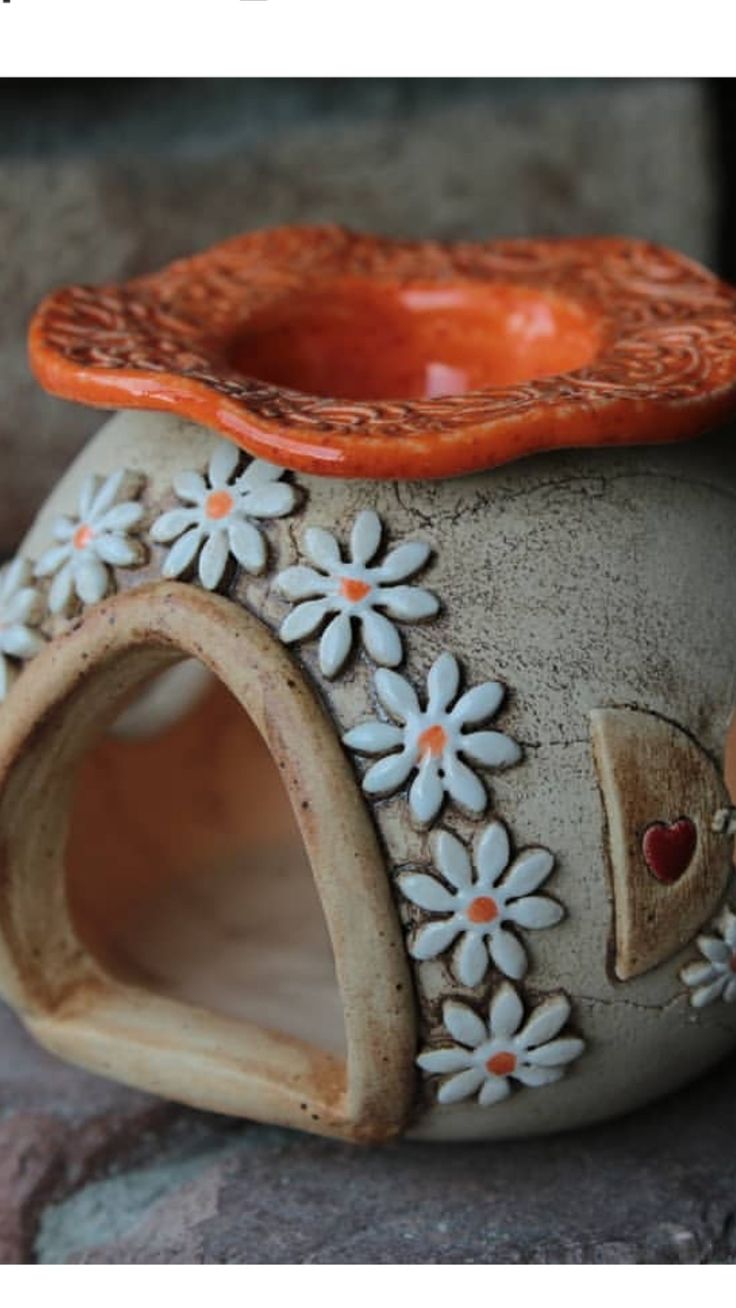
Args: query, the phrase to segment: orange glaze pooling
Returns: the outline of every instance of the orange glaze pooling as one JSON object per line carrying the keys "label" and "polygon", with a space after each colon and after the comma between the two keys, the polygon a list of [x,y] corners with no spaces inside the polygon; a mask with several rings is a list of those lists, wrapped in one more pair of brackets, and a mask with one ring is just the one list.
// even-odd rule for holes
{"label": "orange glaze pooling", "polygon": [[516,1070],[517,1060],[513,1053],[504,1051],[496,1054],[487,1060],[486,1065],[487,1070],[493,1075],[502,1077],[510,1075]]}
{"label": "orange glaze pooling", "polygon": [[476,924],[484,924],[489,923],[498,917],[499,911],[496,903],[493,898],[485,896],[479,896],[470,903],[467,909],[467,915],[470,921]]}
{"label": "orange glaze pooling", "polygon": [[441,757],[447,743],[447,734],[444,728],[438,724],[433,724],[421,733],[418,740],[419,753],[423,756]]}
{"label": "orange glaze pooling", "polygon": [[228,492],[224,490],[218,490],[211,493],[207,498],[205,506],[206,516],[213,520],[219,520],[225,517],[231,512],[234,503],[233,496]]}
{"label": "orange glaze pooling", "polygon": [[74,533],[72,540],[75,549],[81,550],[87,547],[92,540],[93,534],[91,527],[86,524],[81,524]]}
{"label": "orange glaze pooling", "polygon": [[361,580],[353,578],[343,578],[340,583],[340,594],[351,603],[357,603],[366,597],[370,592],[372,588],[369,584]]}
{"label": "orange glaze pooling", "polygon": [[281,228],[246,234],[124,286],[68,287],[49,296],[36,314],[30,330],[30,358],[38,379],[53,393],[105,408],[163,409],[221,432],[252,454],[293,470],[339,477],[432,479],[478,471],[545,449],[679,441],[696,435],[736,414],[736,292],[686,257],[644,241],[610,237],[450,244],[386,240],[333,227]]}

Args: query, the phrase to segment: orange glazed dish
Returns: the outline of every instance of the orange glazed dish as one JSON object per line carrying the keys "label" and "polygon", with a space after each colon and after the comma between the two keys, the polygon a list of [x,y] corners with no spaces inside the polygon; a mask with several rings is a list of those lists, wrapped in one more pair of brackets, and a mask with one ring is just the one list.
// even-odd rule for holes
{"label": "orange glazed dish", "polygon": [[252,453],[300,471],[351,478],[434,479],[489,468],[531,453],[561,447],[674,441],[697,435],[732,413],[736,399],[736,293],[689,259],[645,242],[618,238],[519,240],[451,244],[396,241],[327,228],[280,228],[242,236],[125,284],[66,288],[48,297],[35,316],[30,335],[31,361],[40,382],[54,394],[101,407],[168,410],[221,432]]}

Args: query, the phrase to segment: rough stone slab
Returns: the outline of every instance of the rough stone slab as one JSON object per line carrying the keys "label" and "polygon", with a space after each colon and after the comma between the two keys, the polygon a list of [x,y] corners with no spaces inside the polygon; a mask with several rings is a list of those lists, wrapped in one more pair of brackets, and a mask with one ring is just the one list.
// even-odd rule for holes
{"label": "rough stone slab", "polygon": [[159,1135],[174,1126],[178,1110],[156,1099],[83,1073],[44,1053],[27,1035],[7,1008],[0,1004],[0,1264],[30,1262],[38,1218],[45,1204],[74,1190],[105,1167],[149,1157]]}
{"label": "rough stone slab", "polygon": [[0,156],[0,300],[0,482],[4,489],[0,550],[11,551],[65,465],[101,420],[94,412],[46,398],[30,376],[25,355],[26,324],[40,297],[59,283],[123,279],[248,228],[273,224],[335,221],[371,231],[407,236],[471,237],[608,233],[636,235],[664,242],[708,263],[715,257],[717,190],[709,114],[702,86],[692,81],[490,81],[464,84],[442,82],[160,82],[70,90],[5,88]]}
{"label": "rough stone slab", "polygon": [[421,1145],[406,1142],[377,1149],[353,1148],[294,1133],[182,1110],[69,1069],[40,1053],[6,1013],[0,1024],[0,1261],[101,1264],[194,1263],[736,1263],[736,1198],[732,1159],[736,1109],[736,1060],[730,1060],[708,1078],[651,1108],[601,1127],[557,1137],[497,1145]]}

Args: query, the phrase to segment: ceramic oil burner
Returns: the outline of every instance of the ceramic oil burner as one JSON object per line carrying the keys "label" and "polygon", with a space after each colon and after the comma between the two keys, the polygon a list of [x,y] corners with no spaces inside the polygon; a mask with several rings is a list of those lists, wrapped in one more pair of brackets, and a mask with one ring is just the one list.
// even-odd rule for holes
{"label": "ceramic oil burner", "polygon": [[732,433],[701,436],[736,412],[736,294],[689,260],[639,241],[604,239],[444,245],[385,241],[330,228],[253,233],[126,285],[64,288],[44,302],[31,327],[31,360],[42,385],[63,398],[116,410],[57,486],[0,583],[3,706],[0,710],[0,985],[31,1031],[49,1049],[98,1072],[197,1106],[350,1139],[508,1137],[578,1125],[634,1107],[692,1078],[736,1045],[736,927],[727,747],[736,651],[736,447]]}

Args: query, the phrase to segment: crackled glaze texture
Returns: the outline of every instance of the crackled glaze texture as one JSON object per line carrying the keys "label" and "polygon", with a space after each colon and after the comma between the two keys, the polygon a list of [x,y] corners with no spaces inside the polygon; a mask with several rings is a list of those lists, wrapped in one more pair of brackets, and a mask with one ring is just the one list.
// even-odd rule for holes
{"label": "crackled glaze texture", "polygon": [[[410,542],[422,546],[395,574],[440,601],[425,621],[400,621],[402,659],[398,673],[376,668],[378,648],[355,638],[361,614],[326,671],[318,632],[288,643],[294,667],[318,692],[343,737],[385,850],[385,866],[412,963],[419,1023],[412,1131],[423,1138],[499,1137],[575,1125],[630,1108],[696,1075],[736,1043],[736,1010],[729,1004],[689,1000],[713,982],[726,997],[725,953],[706,920],[697,935],[714,939],[694,969],[697,947],[692,932],[626,982],[617,978],[612,962],[616,936],[607,811],[591,745],[591,713],[618,706],[678,725],[702,747],[705,769],[722,764],[731,700],[736,617],[736,463],[732,435],[727,433],[668,448],[555,452],[468,478],[438,482],[342,482],[290,473],[269,483],[292,488],[287,512],[259,517],[266,562],[260,573],[231,559],[214,585],[238,607],[245,606],[278,638],[304,592],[305,543],[310,540],[320,622],[332,618],[324,582],[340,568],[383,568]],[[76,513],[80,487],[90,473],[103,478],[123,467],[143,479],[145,561],[139,568],[113,568],[115,586],[123,594],[162,578],[171,545],[149,527],[177,509],[175,487],[186,469],[211,474],[220,438],[177,418],[123,413],[110,421],[61,483],[22,548],[23,557],[38,558],[51,545],[56,516]],[[498,732],[494,746],[514,749],[497,768],[486,741],[470,766],[480,787],[465,804],[440,789],[420,811],[410,798],[417,774],[413,764],[390,784],[364,785],[376,758],[364,758],[368,736],[349,738],[373,720],[376,747],[397,759],[415,697],[422,713],[433,688],[445,712],[464,702],[469,733]],[[678,822],[665,786],[653,787],[646,825]],[[206,588],[193,550],[184,583]],[[631,875],[649,878],[665,894],[642,855]],[[702,828],[716,813],[693,811],[688,817]],[[421,758],[436,761],[438,741],[433,735]],[[60,632],[59,618],[46,618],[41,635]],[[336,547],[353,539],[351,562]],[[694,775],[692,794],[711,796]]]}
{"label": "crackled glaze texture", "polygon": [[676,440],[704,430],[732,411],[736,380],[735,297],[732,290],[681,255],[641,241],[607,238],[445,244],[394,241],[327,228],[286,228],[248,234],[157,273],[120,286],[72,287],[58,291],[41,306],[30,332],[31,359],[43,385],[58,394],[102,406],[170,409],[225,433],[250,451],[297,469],[332,476],[439,478],[485,468],[549,447]]}

